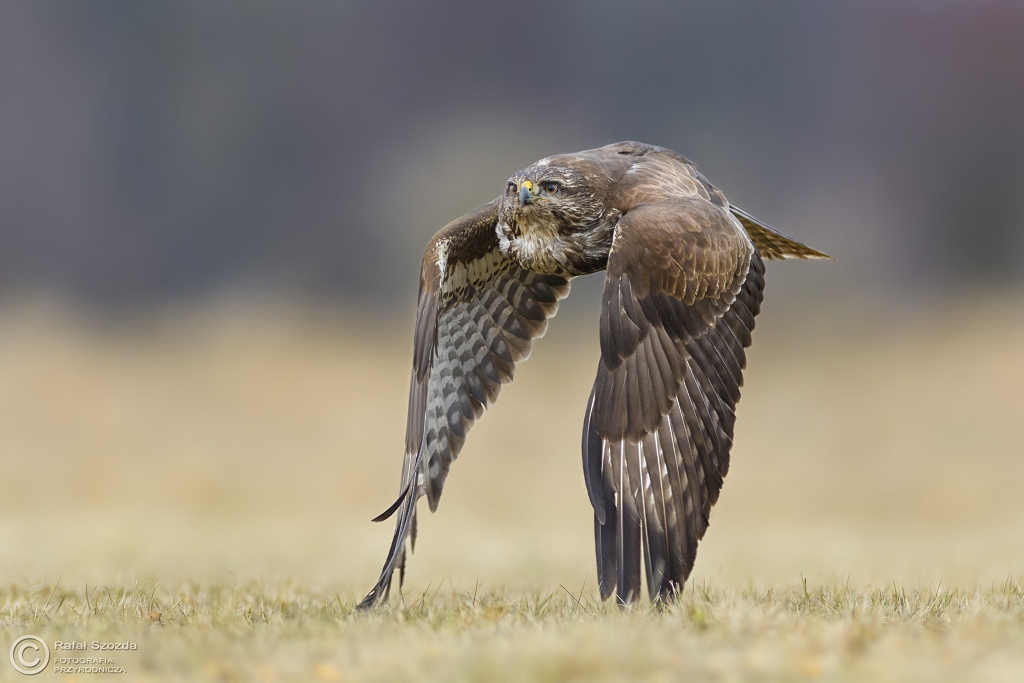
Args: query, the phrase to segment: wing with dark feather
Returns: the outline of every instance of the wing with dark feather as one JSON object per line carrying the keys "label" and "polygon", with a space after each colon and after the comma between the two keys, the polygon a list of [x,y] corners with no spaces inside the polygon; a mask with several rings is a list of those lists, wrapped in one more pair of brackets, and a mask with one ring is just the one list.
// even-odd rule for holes
{"label": "wing with dark feather", "polygon": [[609,259],[600,326],[601,356],[584,426],[583,455],[586,483],[595,514],[595,538],[601,598],[615,594],[622,604],[639,599],[642,556],[651,599],[667,599],[680,589],[693,567],[698,540],[703,536],[727,471],[747,346],[762,299],[764,267],[756,248],[726,207],[702,197],[680,198],[633,207],[619,221]]}
{"label": "wing with dark feather", "polygon": [[500,252],[496,235],[497,201],[443,227],[433,238],[423,258],[414,341],[414,353],[400,498],[376,522],[398,513],[395,533],[378,583],[360,603],[360,608],[369,608],[388,596],[393,572],[397,566],[403,579],[407,540],[414,546],[416,534],[416,502],[425,494],[432,512],[436,508],[452,461],[458,456],[470,427],[497,397],[502,384],[512,381],[516,363],[529,355],[533,339],[543,336],[548,321],[556,312],[559,300],[568,294],[570,284],[564,277],[534,273],[518,267]]}

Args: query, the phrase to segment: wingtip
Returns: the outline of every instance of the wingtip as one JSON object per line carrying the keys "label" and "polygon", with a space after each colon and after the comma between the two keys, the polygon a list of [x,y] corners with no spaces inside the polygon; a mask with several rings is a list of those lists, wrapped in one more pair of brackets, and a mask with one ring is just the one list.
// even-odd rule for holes
{"label": "wingtip", "polygon": [[394,503],[386,510],[376,517],[371,520],[373,522],[383,522],[390,518],[398,509],[408,494],[411,485],[411,481],[400,494]]}
{"label": "wingtip", "polygon": [[397,506],[392,506],[377,516],[371,519],[371,522],[377,523],[385,521],[391,517],[397,509]]}
{"label": "wingtip", "polygon": [[356,611],[365,612],[375,608],[379,602],[379,592],[377,586],[374,589],[370,591],[356,607]]}
{"label": "wingtip", "polygon": [[387,600],[389,596],[391,583],[391,576],[389,573],[386,577],[382,576],[378,582],[356,607],[357,611],[364,612],[373,609],[383,602]]}

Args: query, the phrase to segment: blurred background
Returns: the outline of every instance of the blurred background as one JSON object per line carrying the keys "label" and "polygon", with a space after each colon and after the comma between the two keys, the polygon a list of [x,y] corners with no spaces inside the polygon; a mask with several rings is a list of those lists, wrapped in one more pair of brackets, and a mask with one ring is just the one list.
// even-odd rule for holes
{"label": "blurred background", "polygon": [[1010,0],[946,0],[939,2],[587,2],[502,4],[465,2],[169,2],[6,2],[0,13],[0,282],[3,292],[46,291],[92,303],[142,304],[237,286],[406,307],[423,244],[438,226],[497,195],[508,175],[538,158],[629,138],[659,144],[688,155],[739,205],[843,258],[820,282],[917,290],[975,280],[1003,283],[1024,277],[1024,6]]}
{"label": "blurred background", "polygon": [[[730,476],[698,560],[697,575],[728,580],[796,580],[801,574],[972,581],[1024,574],[1024,441],[1019,387],[1024,380],[1024,4],[1010,0],[812,2],[408,2],[11,2],[0,4],[0,482],[0,573],[11,578],[111,581],[139,575],[279,574],[335,583],[347,595],[367,588],[385,553],[391,529],[366,521],[390,503],[397,488],[419,258],[430,235],[443,224],[498,195],[510,173],[543,156],[632,139],[667,146],[693,159],[735,204],[839,261],[769,265],[768,298],[755,340]],[[436,515],[425,518],[409,581],[579,587],[593,572],[591,524],[579,463],[578,433],[597,355],[597,275],[579,281],[547,338],[469,441]]]}

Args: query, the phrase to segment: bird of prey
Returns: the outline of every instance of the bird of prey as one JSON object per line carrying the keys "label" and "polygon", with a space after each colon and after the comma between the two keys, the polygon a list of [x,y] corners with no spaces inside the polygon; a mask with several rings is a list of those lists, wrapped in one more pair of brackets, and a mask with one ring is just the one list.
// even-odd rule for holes
{"label": "bird of prey", "polygon": [[670,600],[684,585],[727,472],[746,353],[763,296],[765,259],[830,257],[782,235],[733,205],[685,158],[664,148],[631,141],[582,152],[548,157],[513,175],[499,198],[443,227],[429,242],[421,267],[404,459],[398,500],[374,521],[382,521],[397,513],[396,528],[380,580],[359,605],[366,609],[387,598],[395,568],[404,580],[407,545],[415,547],[417,500],[424,496],[435,511],[451,464],[460,453],[470,427],[494,401],[554,314],[573,277],[606,270],[600,321],[600,359],[583,426],[583,472],[592,506],[600,595],[627,604],[641,598],[641,564],[652,601]]}

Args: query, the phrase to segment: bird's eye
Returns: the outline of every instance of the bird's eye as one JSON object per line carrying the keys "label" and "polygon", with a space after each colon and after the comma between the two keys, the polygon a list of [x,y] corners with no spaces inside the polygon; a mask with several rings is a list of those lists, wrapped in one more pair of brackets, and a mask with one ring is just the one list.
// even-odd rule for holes
{"label": "bird's eye", "polygon": [[508,185],[508,192],[511,196],[512,195],[516,194],[518,191],[517,185],[513,182],[509,182]]}
{"label": "bird's eye", "polygon": [[559,184],[554,182],[548,182],[544,187],[545,191],[549,194],[556,194],[560,189]]}

